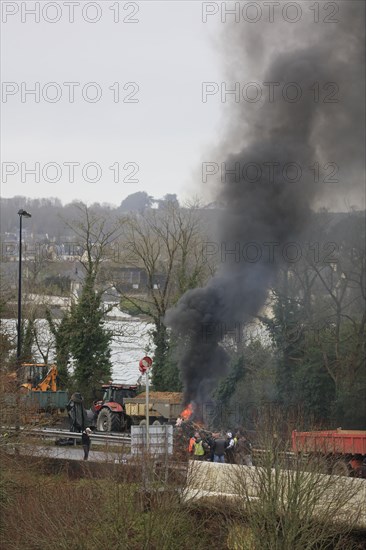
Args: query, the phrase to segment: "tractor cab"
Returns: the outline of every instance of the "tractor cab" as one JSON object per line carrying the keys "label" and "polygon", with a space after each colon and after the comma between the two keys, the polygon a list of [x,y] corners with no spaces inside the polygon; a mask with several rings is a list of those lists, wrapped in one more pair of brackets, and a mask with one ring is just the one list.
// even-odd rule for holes
{"label": "tractor cab", "polygon": [[137,392],[137,387],[135,384],[134,386],[121,384],[104,384],[102,387],[103,394],[102,399],[94,402],[94,406],[95,410],[99,410],[104,405],[108,403],[117,403],[123,407],[125,397],[126,398],[132,398],[136,396]]}
{"label": "tractor cab", "polygon": [[124,401],[124,398],[132,398],[136,396],[136,392],[137,388],[136,386],[116,385],[108,385],[103,387],[103,403],[110,402],[114,402],[123,405]]}

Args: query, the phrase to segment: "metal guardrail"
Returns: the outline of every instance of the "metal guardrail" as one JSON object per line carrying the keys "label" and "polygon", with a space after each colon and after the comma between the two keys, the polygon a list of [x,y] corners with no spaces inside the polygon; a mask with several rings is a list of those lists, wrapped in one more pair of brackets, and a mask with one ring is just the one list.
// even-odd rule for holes
{"label": "metal guardrail", "polygon": [[[81,440],[81,433],[64,430],[49,428],[20,428],[20,432],[30,435],[45,437],[73,438],[76,440]],[[131,435],[124,435],[114,432],[107,433],[93,432],[90,437],[96,443],[113,443],[117,445],[119,444],[126,443],[131,444]],[[298,456],[292,451],[282,451],[277,454],[283,459],[286,459],[290,461],[295,459]],[[252,452],[253,457],[259,457],[264,455],[269,452],[267,450],[253,447]],[[15,431],[15,427],[0,426],[2,431]]]}
{"label": "metal guardrail", "polygon": [[[299,456],[299,455],[295,453],[292,451],[277,451],[276,454],[279,458],[285,459],[294,459]],[[258,457],[263,456],[271,452],[270,450],[269,450],[253,447],[252,452],[253,457],[257,456]]]}
{"label": "metal guardrail", "polygon": [[[78,432],[74,432],[63,430],[48,428],[20,428],[20,432],[24,434],[45,437],[71,438],[77,440],[81,439],[82,434]],[[122,435],[115,433],[92,433],[90,436],[93,441],[103,443],[115,443],[113,444],[131,443],[131,435]],[[2,430],[14,432],[16,427],[2,427]]]}

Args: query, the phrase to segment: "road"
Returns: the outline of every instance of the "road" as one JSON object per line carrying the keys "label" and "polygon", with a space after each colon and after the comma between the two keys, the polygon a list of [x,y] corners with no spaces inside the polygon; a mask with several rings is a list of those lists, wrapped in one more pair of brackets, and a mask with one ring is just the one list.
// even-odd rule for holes
{"label": "road", "polygon": [[[82,445],[68,446],[53,446],[31,445],[23,445],[19,447],[20,454],[23,456],[34,456],[73,460],[83,460],[84,453]],[[115,463],[125,463],[131,458],[130,454],[114,452],[104,452],[91,449],[89,455],[89,462],[95,462],[102,463],[100,462]],[[13,448],[13,453],[15,452],[15,448]]]}

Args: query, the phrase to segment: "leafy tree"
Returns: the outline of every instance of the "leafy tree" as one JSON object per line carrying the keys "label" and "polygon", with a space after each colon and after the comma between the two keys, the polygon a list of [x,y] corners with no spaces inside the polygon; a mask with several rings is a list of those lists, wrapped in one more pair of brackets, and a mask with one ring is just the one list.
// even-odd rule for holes
{"label": "leafy tree", "polygon": [[242,354],[233,362],[228,375],[225,379],[221,381],[218,387],[216,392],[216,396],[220,403],[227,405],[233,395],[234,395],[237,383],[245,377],[246,372],[244,358]]}
{"label": "leafy tree", "polygon": [[214,396],[217,405],[216,410],[216,424],[234,429],[238,425],[253,429],[256,418],[256,411],[262,403],[272,402],[276,397],[274,390],[274,355],[272,347],[263,343],[258,337],[246,339],[237,354],[233,355],[228,375],[219,384]]}
{"label": "leafy tree", "polygon": [[70,316],[69,314],[65,314],[59,323],[57,324],[52,317],[48,308],[46,311],[46,318],[51,332],[54,338],[55,344],[55,360],[58,369],[59,383],[60,389],[66,389],[69,387],[70,379],[68,368],[69,368],[70,354],[70,337],[71,333]]}
{"label": "leafy tree", "polygon": [[11,336],[5,326],[4,327],[3,315],[6,309],[6,305],[3,292],[0,296],[0,371],[5,371],[8,366],[10,355],[16,344],[12,340]]}
{"label": "leafy tree", "polygon": [[[102,302],[102,296],[105,290],[101,280],[101,265],[110,252],[115,240],[119,236],[120,224],[113,223],[113,219],[106,217],[95,208],[89,208],[80,202],[73,206],[77,212],[77,218],[70,222],[66,222],[68,226],[74,233],[83,252],[79,259],[85,274],[81,294],[78,301],[73,303],[69,314],[65,315],[57,327],[48,313],[48,321],[56,342],[56,354],[61,382],[64,386],[70,382],[74,383],[82,393],[85,399],[92,399],[95,395],[95,391],[99,386],[101,380],[106,381],[110,379],[112,370],[110,345],[113,333],[104,327],[105,312]],[[75,369],[70,377],[68,366],[71,360]]]}
{"label": "leafy tree", "polygon": [[332,416],[333,405],[335,397],[335,388],[334,384],[323,367],[321,349],[310,333],[305,336],[303,360],[296,365],[293,386],[293,394],[290,402],[293,406],[295,402],[300,406],[304,416],[303,421],[311,423],[314,418],[319,423],[327,423],[328,419]]}
{"label": "leafy tree", "polygon": [[13,349],[13,344],[10,336],[7,332],[3,327],[3,322],[0,321],[0,358],[1,370],[3,370],[4,365],[8,362],[10,353]]}
{"label": "leafy tree", "polygon": [[296,366],[302,361],[304,350],[304,337],[302,325],[303,315],[302,301],[295,295],[294,297],[289,291],[289,285],[291,285],[291,276],[288,269],[284,269],[280,274],[276,287],[273,291],[273,308],[272,306],[273,317],[262,319],[270,332],[273,342],[281,354],[278,358],[277,375],[277,387],[279,400],[283,403],[291,403],[294,399],[294,381]]}
{"label": "leafy tree", "polygon": [[[182,391],[182,382],[177,360],[176,357],[176,344],[172,335],[167,332],[165,325],[161,325],[158,330],[155,328],[151,331],[153,343],[155,348],[154,355],[153,375],[154,387],[162,391],[169,391],[178,392]],[[156,368],[157,364],[161,368]]]}
{"label": "leafy tree", "polygon": [[142,212],[151,206],[152,202],[152,197],[148,195],[145,191],[140,191],[127,196],[121,203],[120,208],[122,212]]}
{"label": "leafy tree", "polygon": [[272,291],[272,317],[263,319],[269,330],[278,352],[276,385],[282,403],[302,404],[304,418],[329,427],[340,426],[357,429],[363,428],[366,411],[364,396],[366,389],[366,373],[364,367],[365,356],[366,298],[365,286],[366,274],[364,236],[364,221],[359,215],[341,218],[337,223],[330,223],[332,238],[337,246],[337,256],[327,254],[324,262],[315,257],[306,257],[301,261],[281,270],[275,287]]}
{"label": "leafy tree", "polygon": [[35,321],[33,317],[30,317],[26,323],[22,320],[21,327],[21,353],[20,362],[25,362],[30,363],[34,362],[33,352],[32,347],[33,349],[34,339]]}
{"label": "leafy tree", "polygon": [[159,208],[164,208],[164,205],[165,207],[167,203],[170,203],[177,208],[179,208],[179,202],[176,194],[166,194],[162,200],[159,200]]}
{"label": "leafy tree", "polygon": [[106,381],[110,380],[112,367],[110,343],[112,338],[112,332],[106,329],[104,325],[104,312],[101,300],[101,293],[95,290],[95,279],[92,275],[87,274],[79,301],[72,306],[69,319],[67,323],[69,334],[70,352],[74,360],[74,376],[85,399],[92,399],[95,395],[95,391],[99,386],[101,380]]}
{"label": "leafy tree", "polygon": [[167,360],[169,349],[169,339],[167,329],[161,319],[155,319],[155,326],[152,332],[153,343],[155,348],[154,355],[154,362],[152,374],[152,377],[154,388],[160,391],[166,391],[171,389],[166,383],[166,374]]}

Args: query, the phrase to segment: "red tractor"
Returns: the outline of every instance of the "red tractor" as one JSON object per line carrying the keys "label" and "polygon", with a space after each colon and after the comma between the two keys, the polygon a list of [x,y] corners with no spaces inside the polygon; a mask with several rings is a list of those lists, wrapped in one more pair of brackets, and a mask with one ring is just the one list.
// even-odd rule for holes
{"label": "red tractor", "polygon": [[136,396],[137,390],[137,386],[132,386],[128,385],[111,383],[102,386],[103,394],[102,400],[94,402],[94,413],[96,417],[96,422],[97,430],[103,432],[117,432],[124,431],[130,428],[131,422],[130,416],[126,415],[124,400],[126,398],[132,398]]}

